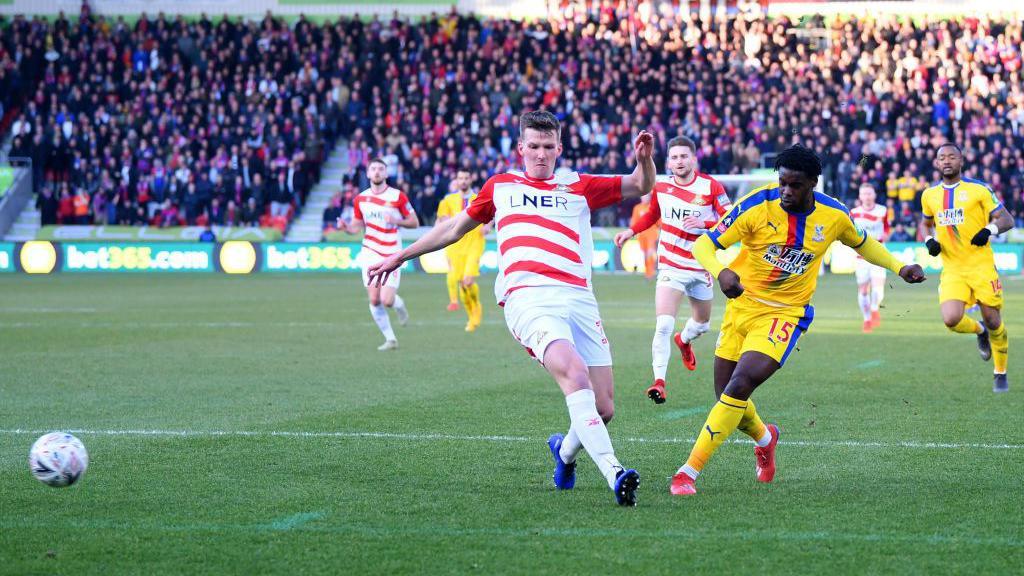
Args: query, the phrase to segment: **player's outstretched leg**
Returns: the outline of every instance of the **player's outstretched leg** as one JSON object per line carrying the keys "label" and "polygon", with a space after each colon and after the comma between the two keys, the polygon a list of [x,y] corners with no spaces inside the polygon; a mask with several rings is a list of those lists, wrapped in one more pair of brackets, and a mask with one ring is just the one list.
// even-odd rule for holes
{"label": "player's outstretched leg", "polygon": [[[712,455],[747,416],[747,427],[755,426],[753,419],[760,420],[755,411],[748,417],[749,399],[755,388],[769,378],[780,366],[776,360],[762,353],[751,351],[745,353],[735,365],[725,360],[716,358],[716,373],[719,369],[732,368],[731,375],[728,382],[708,416],[686,462],[673,477],[670,490],[673,495],[691,495],[696,493],[694,482]],[[760,426],[772,432],[762,424]]]}
{"label": "player's outstretched leg", "polygon": [[548,345],[544,353],[544,366],[555,379],[564,393],[571,424],[570,434],[576,434],[579,442],[593,460],[615,494],[617,502],[623,505],[634,505],[636,485],[640,482],[634,470],[625,480],[620,478],[623,467],[615,455],[605,422],[611,419],[613,407],[609,404],[604,415],[598,411],[596,395],[591,380],[596,380],[593,385],[599,387],[604,398],[611,399],[612,375],[610,366],[587,367],[578,352],[568,340],[557,340]]}

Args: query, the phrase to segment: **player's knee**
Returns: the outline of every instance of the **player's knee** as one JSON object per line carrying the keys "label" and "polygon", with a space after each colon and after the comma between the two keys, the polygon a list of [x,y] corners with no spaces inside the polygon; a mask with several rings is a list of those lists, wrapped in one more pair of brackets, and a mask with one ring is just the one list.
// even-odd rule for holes
{"label": "player's knee", "polygon": [[962,315],[958,316],[943,314],[943,321],[947,328],[951,329],[955,327],[959,323],[962,318]]}
{"label": "player's knee", "polygon": [[674,329],[674,324],[675,320],[673,316],[669,315],[659,315],[656,319],[656,326],[655,330],[658,335],[666,335],[671,334]]}
{"label": "player's knee", "polygon": [[393,295],[389,296],[381,296],[380,303],[389,308],[394,305],[395,299]]}
{"label": "player's knee", "polygon": [[381,299],[379,295],[371,295],[370,297],[369,295],[369,300],[370,306],[376,307],[380,305],[381,305]]}
{"label": "player's knee", "polygon": [[1000,314],[998,312],[988,313],[983,312],[982,319],[985,325],[988,329],[993,330],[997,329],[1002,323]]}
{"label": "player's knee", "polygon": [[753,379],[748,375],[739,371],[735,372],[723,391],[724,394],[740,400],[745,400],[751,396],[756,386]]}

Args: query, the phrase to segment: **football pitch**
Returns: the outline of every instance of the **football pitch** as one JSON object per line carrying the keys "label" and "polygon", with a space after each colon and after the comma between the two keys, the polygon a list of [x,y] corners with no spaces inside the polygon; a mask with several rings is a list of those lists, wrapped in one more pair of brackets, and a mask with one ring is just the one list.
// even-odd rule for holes
{"label": "football pitch", "polygon": [[[547,375],[511,338],[490,293],[493,277],[484,277],[485,324],[473,335],[463,332],[464,313],[447,311],[443,277],[408,274],[401,289],[412,316],[408,327],[396,327],[401,349],[384,354],[357,276],[128,276],[68,275],[0,277],[0,347],[3,357],[0,403],[0,574],[504,573],[536,574],[1019,573],[1024,569],[1024,441],[1020,433],[1024,411],[1024,282],[1004,278],[1011,345],[1009,394],[992,394],[991,365],[979,361],[973,337],[948,334],[937,314],[937,276],[914,288],[890,279],[881,328],[862,336],[852,277],[823,277],[815,302],[815,321],[784,369],[754,394],[762,417],[783,427],[774,484],[755,482],[753,448],[738,431],[709,463],[693,498],[670,497],[668,479],[683,462],[712,402],[712,352],[725,299],[717,291],[711,331],[697,342],[698,370],[688,374],[673,356],[666,404],[656,406],[643,395],[649,383],[654,287],[638,277],[596,276],[596,290],[616,364],[617,412],[609,430],[621,461],[643,475],[636,509],[621,509],[588,457],[581,452],[576,489],[559,493],[552,487],[548,434],[565,431],[569,421],[562,395]],[[90,451],[89,470],[78,484],[62,490],[34,481],[27,468],[27,450],[37,436],[49,430],[73,430]]]}

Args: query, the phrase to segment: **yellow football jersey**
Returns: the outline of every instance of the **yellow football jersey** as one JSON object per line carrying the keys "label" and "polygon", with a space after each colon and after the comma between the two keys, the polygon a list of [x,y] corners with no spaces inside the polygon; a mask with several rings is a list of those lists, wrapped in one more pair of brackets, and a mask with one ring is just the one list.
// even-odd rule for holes
{"label": "yellow football jersey", "polygon": [[755,190],[737,202],[733,209],[722,218],[708,236],[720,250],[741,241],[741,252],[728,267],[738,274],[747,296],[770,305],[803,306],[809,303],[816,287],[821,258],[833,241],[837,240],[851,247],[859,247],[868,236],[856,227],[847,208],[839,201],[822,193],[814,192],[815,205],[809,212],[802,214],[789,213],[781,207],[778,185],[772,184]]}
{"label": "yellow football jersey", "polygon": [[[474,192],[465,198],[460,192],[455,192],[446,195],[438,205],[437,218],[452,217],[466,209],[478,195]],[[482,253],[485,245],[483,230],[481,224],[469,232],[454,244],[448,247],[448,251],[464,251],[470,254]]]}
{"label": "yellow football jersey", "polygon": [[992,213],[1002,207],[991,188],[982,181],[964,177],[961,181],[949,187],[941,182],[925,190],[921,200],[923,216],[935,224],[935,236],[942,248],[941,255],[944,269],[958,270],[994,269],[994,256],[990,243],[980,247],[971,244],[971,240],[978,231],[989,224]]}

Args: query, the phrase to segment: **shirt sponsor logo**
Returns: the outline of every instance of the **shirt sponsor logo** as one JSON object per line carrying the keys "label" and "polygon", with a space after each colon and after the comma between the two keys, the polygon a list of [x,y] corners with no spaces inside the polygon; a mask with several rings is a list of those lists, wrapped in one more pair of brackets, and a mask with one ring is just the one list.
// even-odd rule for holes
{"label": "shirt sponsor logo", "polygon": [[562,197],[546,195],[537,195],[523,194],[520,198],[512,197],[510,205],[511,208],[524,207],[549,207],[560,208],[564,210],[568,210],[567,206],[568,202],[566,198]]}
{"label": "shirt sponsor logo", "polygon": [[936,219],[939,225],[946,226],[956,226],[964,223],[964,208],[954,208],[939,211]]}
{"label": "shirt sponsor logo", "polygon": [[763,260],[787,273],[794,275],[798,275],[802,274],[806,271],[807,267],[814,259],[814,254],[803,250],[788,246],[781,246],[773,244],[769,246],[763,256]]}

